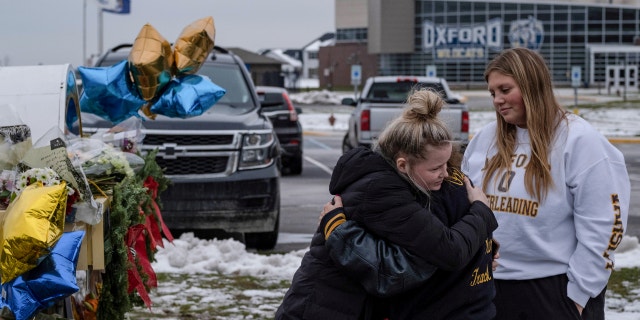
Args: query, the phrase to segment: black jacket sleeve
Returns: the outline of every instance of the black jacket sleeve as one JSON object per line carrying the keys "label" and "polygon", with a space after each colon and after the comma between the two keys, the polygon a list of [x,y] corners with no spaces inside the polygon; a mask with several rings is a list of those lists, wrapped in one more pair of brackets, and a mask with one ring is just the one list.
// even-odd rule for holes
{"label": "black jacket sleeve", "polygon": [[425,262],[396,245],[384,241],[367,232],[354,221],[346,221],[333,229],[327,236],[326,245],[329,250],[329,254],[334,263],[338,265],[344,273],[361,284],[369,294],[381,297],[387,297],[395,295],[416,287],[425,282],[436,271],[436,267]]}

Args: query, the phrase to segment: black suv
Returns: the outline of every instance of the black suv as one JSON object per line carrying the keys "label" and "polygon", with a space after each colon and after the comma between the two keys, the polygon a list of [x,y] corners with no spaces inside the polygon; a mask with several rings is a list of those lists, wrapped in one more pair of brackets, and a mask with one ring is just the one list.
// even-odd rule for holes
{"label": "black suv", "polygon": [[[189,230],[211,233],[217,231],[241,235],[248,248],[271,249],[276,245],[279,228],[280,206],[280,147],[271,122],[260,110],[260,102],[253,83],[243,61],[231,52],[216,46],[210,56],[199,69],[198,74],[209,77],[214,83],[226,90],[226,94],[206,112],[199,116],[185,119],[165,117],[159,114],[156,119],[143,122],[145,136],[141,148],[143,152],[158,149],[156,160],[172,183],[161,196],[163,218],[169,228],[176,231]],[[127,59],[132,45],[121,45],[110,50],[97,62],[96,67],[110,66]],[[82,113],[84,132],[95,132],[100,128],[110,128],[112,124],[94,115]]]}
{"label": "black suv", "polygon": [[298,119],[298,114],[302,112],[300,108],[295,108],[286,89],[281,87],[267,86],[256,86],[258,96],[260,100],[263,113],[269,117],[272,122],[281,147],[282,155],[283,173],[295,175],[301,174],[303,166],[303,132],[302,127]]}

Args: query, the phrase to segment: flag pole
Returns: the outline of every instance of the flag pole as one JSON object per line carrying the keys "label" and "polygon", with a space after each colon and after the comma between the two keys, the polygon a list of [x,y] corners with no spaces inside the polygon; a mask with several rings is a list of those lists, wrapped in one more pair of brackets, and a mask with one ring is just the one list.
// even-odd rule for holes
{"label": "flag pole", "polygon": [[83,47],[83,59],[81,65],[85,66],[87,63],[86,50],[87,52],[86,45],[86,9],[87,5],[86,0],[83,0],[83,29],[82,33],[83,41],[82,39]]}
{"label": "flag pole", "polygon": [[102,8],[98,8],[98,56],[102,55],[103,51],[103,12]]}

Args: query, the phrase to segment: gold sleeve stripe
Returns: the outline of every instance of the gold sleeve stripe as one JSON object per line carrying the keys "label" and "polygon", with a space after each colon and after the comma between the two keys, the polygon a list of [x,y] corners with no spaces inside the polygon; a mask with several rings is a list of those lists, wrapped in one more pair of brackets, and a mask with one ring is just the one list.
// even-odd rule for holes
{"label": "gold sleeve stripe", "polygon": [[330,234],[332,233],[335,228],[346,221],[346,217],[343,213],[339,213],[334,217],[329,220],[325,226],[324,234],[325,236],[325,240],[329,238]]}
{"label": "gold sleeve stripe", "polygon": [[464,175],[462,172],[455,168],[451,168],[451,171],[446,179],[448,181],[453,184],[458,185],[460,186],[464,184],[463,179],[464,179]]}

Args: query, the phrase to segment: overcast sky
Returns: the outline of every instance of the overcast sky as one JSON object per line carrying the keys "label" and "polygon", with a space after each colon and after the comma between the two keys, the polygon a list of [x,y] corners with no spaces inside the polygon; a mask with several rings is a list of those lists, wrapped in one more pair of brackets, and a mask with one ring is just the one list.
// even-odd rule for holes
{"label": "overcast sky", "polygon": [[[334,0],[131,0],[131,13],[124,15],[103,12],[103,50],[121,43],[132,43],[145,23],[150,23],[168,42],[174,42],[185,27],[196,20],[209,16],[213,17],[216,30],[216,45],[224,47],[239,47],[252,51],[267,48],[300,48],[327,32],[335,32]],[[86,56],[98,53],[98,11],[95,0],[22,0],[18,1],[1,1],[0,10],[0,65],[70,64],[77,66],[82,65],[86,43]],[[83,3],[86,3],[86,42],[83,39]]]}

